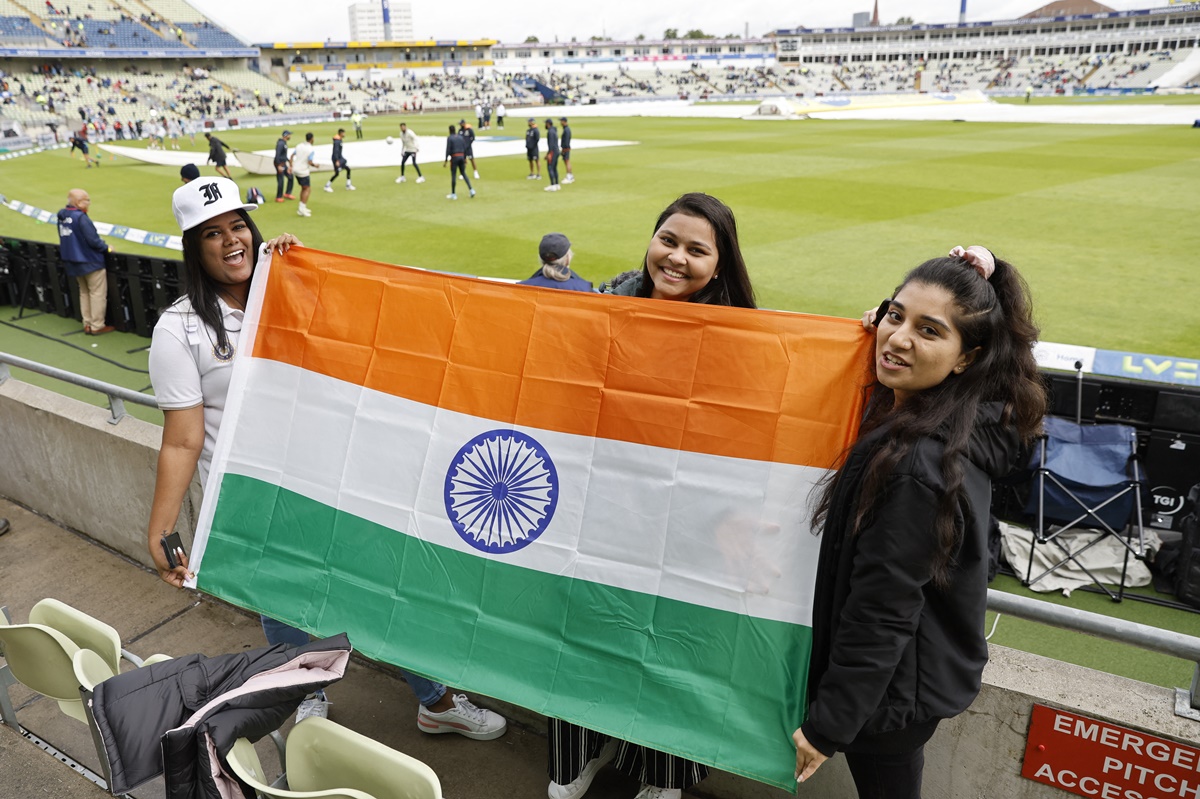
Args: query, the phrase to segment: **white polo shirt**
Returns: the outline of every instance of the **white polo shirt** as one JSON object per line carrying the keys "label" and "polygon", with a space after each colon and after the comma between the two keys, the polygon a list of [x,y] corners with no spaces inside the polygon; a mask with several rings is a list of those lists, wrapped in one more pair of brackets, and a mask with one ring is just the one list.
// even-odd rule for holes
{"label": "white polo shirt", "polygon": [[153,332],[149,360],[150,376],[159,407],[164,410],[181,410],[203,405],[205,432],[203,448],[198,464],[202,485],[206,485],[227,395],[233,363],[237,353],[244,312],[230,307],[223,301],[218,299],[230,347],[227,353],[217,353],[217,336],[214,330],[203,323],[185,295],[161,314]]}

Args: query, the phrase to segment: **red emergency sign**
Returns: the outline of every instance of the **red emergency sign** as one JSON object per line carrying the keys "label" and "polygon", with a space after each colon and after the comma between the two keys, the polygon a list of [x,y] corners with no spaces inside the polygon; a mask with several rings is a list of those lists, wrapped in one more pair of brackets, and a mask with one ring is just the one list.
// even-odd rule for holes
{"label": "red emergency sign", "polygon": [[1082,796],[1105,799],[1200,799],[1200,749],[1070,712],[1034,704],[1021,776]]}

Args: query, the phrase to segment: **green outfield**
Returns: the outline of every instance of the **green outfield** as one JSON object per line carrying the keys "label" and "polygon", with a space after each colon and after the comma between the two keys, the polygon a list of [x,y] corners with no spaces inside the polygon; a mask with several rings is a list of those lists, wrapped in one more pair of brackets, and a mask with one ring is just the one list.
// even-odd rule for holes
{"label": "green outfield", "polygon": [[[428,183],[395,185],[396,169],[360,169],[353,175],[359,192],[313,193],[311,219],[297,218],[294,203],[265,205],[256,215],[264,235],[293,230],[310,246],[390,262],[483,275],[525,277],[536,267],[536,243],[544,232],[562,230],[574,243],[577,271],[596,282],[639,263],[657,213],[680,192],[699,190],[716,194],[734,208],[740,223],[744,251],[763,306],[854,317],[888,293],[905,269],[956,244],[984,243],[1022,268],[1033,287],[1045,340],[1187,357],[1200,356],[1200,322],[1191,311],[1200,191],[1200,132],[1185,127],[829,121],[753,122],[698,119],[579,119],[572,124],[576,138],[637,139],[639,146],[576,151],[576,183],[553,195],[527,180],[523,155],[481,160],[478,198],[447,202],[448,180],[438,152],[422,152]],[[176,170],[106,157],[102,168],[87,170],[62,150],[0,163],[0,192],[43,208],[61,208],[68,188],[79,184],[92,193],[94,218],[162,232],[176,232],[168,197],[178,182]],[[56,241],[55,229],[0,209],[0,233]],[[234,148],[270,149],[278,133],[269,129],[221,134]],[[409,119],[419,133],[433,136],[459,115],[428,115]],[[397,133],[398,118],[375,117],[364,128],[371,139]],[[273,179],[234,172],[236,180],[273,196]],[[335,125],[300,126],[327,142]],[[524,119],[513,118],[504,134],[521,137]],[[117,249],[150,252],[145,248],[116,241]]]}
{"label": "green outfield", "polygon": [[[708,191],[729,203],[738,215],[744,251],[762,306],[853,317],[888,294],[905,270],[956,245],[982,243],[1019,266],[1031,282],[1044,340],[1193,358],[1200,356],[1200,323],[1195,312],[1200,172],[1200,132],[1185,127],[829,121],[753,122],[694,119],[578,119],[572,125],[576,138],[637,140],[638,146],[576,151],[576,183],[555,194],[528,180],[523,156],[480,160],[479,197],[447,202],[448,177],[439,152],[422,152],[428,183],[395,185],[398,169],[361,169],[354,174],[357,193],[313,191],[311,219],[297,218],[294,203],[267,204],[255,213],[265,236],[294,231],[310,246],[388,262],[470,274],[522,278],[534,272],[538,239],[549,230],[565,232],[574,243],[576,271],[597,282],[639,265],[657,213],[682,191]],[[68,189],[79,185],[91,193],[93,218],[161,232],[176,233],[169,196],[178,183],[177,170],[105,157],[102,168],[89,170],[61,150],[0,163],[0,193],[53,211],[62,206]],[[145,339],[120,333],[93,339],[71,334],[79,323],[45,315],[14,321],[14,309],[0,310],[0,349],[137,389],[147,389]],[[1013,620],[1002,620],[993,640],[1164,685],[1185,685],[1191,665]],[[1076,594],[1071,604],[1200,636],[1200,616]],[[57,242],[55,229],[0,208],[0,235]],[[221,133],[233,148],[272,148],[277,129]],[[406,117],[418,134],[434,135],[458,113]],[[373,118],[364,125],[369,139],[395,135],[400,117]],[[273,197],[273,180],[234,171],[235,180]],[[330,123],[292,128],[326,142],[336,126]],[[115,241],[117,250],[175,257],[172,252]],[[96,402],[95,396],[22,373],[23,378]],[[521,137],[526,116],[518,112],[500,134]],[[1011,580],[1004,590],[1024,591]],[[207,153],[196,145],[198,163]]]}

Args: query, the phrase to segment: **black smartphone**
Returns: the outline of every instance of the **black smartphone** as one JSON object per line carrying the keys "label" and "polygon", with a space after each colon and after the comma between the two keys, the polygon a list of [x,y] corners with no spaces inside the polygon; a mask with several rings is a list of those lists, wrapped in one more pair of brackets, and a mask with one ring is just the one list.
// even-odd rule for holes
{"label": "black smartphone", "polygon": [[181,537],[178,532],[174,532],[168,535],[164,533],[160,540],[167,562],[170,568],[175,568],[183,564],[182,563],[178,553],[186,554]]}

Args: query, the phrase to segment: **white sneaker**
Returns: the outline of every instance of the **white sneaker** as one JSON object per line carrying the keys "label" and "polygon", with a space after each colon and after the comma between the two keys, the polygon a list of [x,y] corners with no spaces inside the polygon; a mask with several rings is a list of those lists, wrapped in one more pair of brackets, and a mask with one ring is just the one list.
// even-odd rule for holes
{"label": "white sneaker", "polygon": [[469,190],[469,195],[472,199],[476,196],[476,192],[473,188]]}
{"label": "white sneaker", "polygon": [[405,183],[406,181],[406,177],[404,176],[400,176],[395,179],[395,183],[399,184],[401,183]]}
{"label": "white sneaker", "polygon": [[478,180],[479,178],[480,180],[480,176],[477,170],[473,172],[473,177]]}
{"label": "white sneaker", "polygon": [[312,216],[311,211],[306,208],[297,210],[297,216],[310,217]]}
{"label": "white sneaker", "polygon": [[333,191],[331,185],[327,183],[322,189],[326,192],[332,193]]}
{"label": "white sneaker", "polygon": [[452,696],[454,707],[442,713],[434,713],[422,705],[419,711],[417,722],[420,730],[429,734],[456,733],[474,740],[490,740],[500,737],[506,730],[506,722],[503,717],[489,710],[477,707],[463,693]]}
{"label": "white sneaker", "polygon": [[615,757],[618,745],[617,740],[609,740],[596,757],[587,762],[576,779],[569,784],[563,785],[551,782],[548,788],[548,799],[576,799],[584,794],[588,789],[598,771],[605,765],[611,762]]}
{"label": "white sneaker", "polygon": [[634,799],[682,799],[682,789],[667,789],[649,785],[643,784],[641,789]]}
{"label": "white sneaker", "polygon": [[425,178],[423,176],[419,176],[415,182],[419,184],[425,182]]}
{"label": "white sneaker", "polygon": [[328,718],[328,708],[331,703],[325,699],[321,698],[314,694],[302,701],[298,707],[295,721],[298,723],[311,716],[318,716],[324,718]]}
{"label": "white sneaker", "polygon": [[447,199],[451,200],[455,200],[458,198],[457,197],[456,193],[451,193],[446,196]]}
{"label": "white sneaker", "polygon": [[356,187],[351,184],[352,183],[347,182],[346,186],[346,190],[351,191],[357,190],[356,189]]}
{"label": "white sneaker", "polygon": [[574,179],[573,175],[567,175],[564,180],[563,182],[566,183],[573,183],[575,179]]}
{"label": "white sneaker", "polygon": [[538,179],[538,177],[532,174],[531,174],[527,176],[527,180],[534,180]]}

